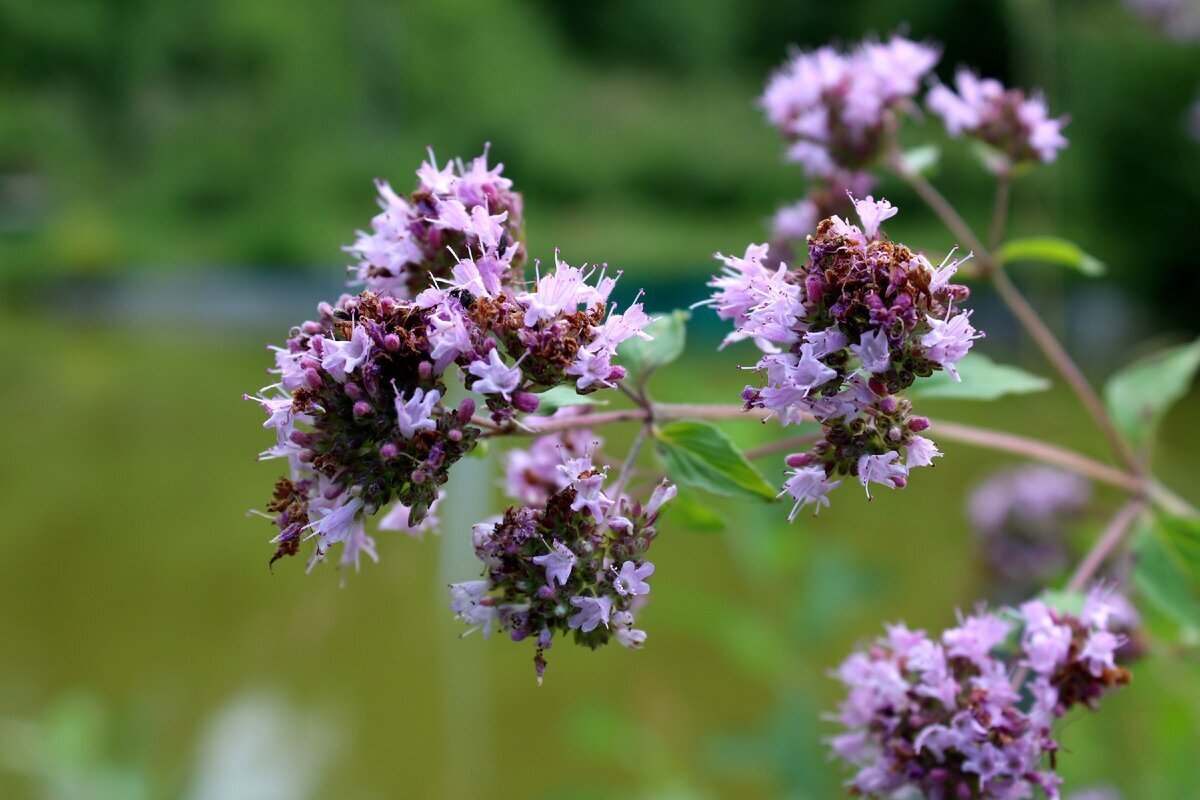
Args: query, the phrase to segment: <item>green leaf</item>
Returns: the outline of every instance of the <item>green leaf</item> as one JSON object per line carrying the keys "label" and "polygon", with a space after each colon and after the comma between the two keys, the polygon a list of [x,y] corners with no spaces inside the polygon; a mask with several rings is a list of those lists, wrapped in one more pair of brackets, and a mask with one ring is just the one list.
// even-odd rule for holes
{"label": "green leaf", "polygon": [[583,395],[578,393],[573,382],[554,387],[538,394],[539,402],[537,413],[542,414],[550,414],[562,408],[577,405],[607,405],[608,401],[595,398],[591,395]]}
{"label": "green leaf", "polygon": [[1186,628],[1200,631],[1200,520],[1177,517],[1161,516],[1141,531],[1135,544],[1136,564],[1134,572],[1134,582],[1143,595],[1161,611]]}
{"label": "green leaf", "polygon": [[774,500],[777,492],[737,449],[726,435],[710,423],[697,421],[678,421],[654,430],[658,449],[669,474],[677,483],[702,489],[715,494],[761,500]]}
{"label": "green leaf", "polygon": [[1120,370],[1110,378],[1105,387],[1105,398],[1110,413],[1119,430],[1136,446],[1150,436],[1169,408],[1187,393],[1200,362],[1200,338],[1191,344],[1174,347],[1140,360]]}
{"label": "green leaf", "polygon": [[648,341],[637,337],[629,338],[618,347],[617,363],[624,366],[633,381],[638,381],[660,368],[676,360],[683,352],[686,342],[686,323],[691,315],[687,310],[676,310],[654,320],[644,330],[654,338]]}
{"label": "green leaf", "polygon": [[1046,390],[1050,385],[1049,380],[1012,366],[996,363],[981,353],[970,353],[955,365],[962,380],[956,383],[947,371],[940,371],[927,378],[918,379],[907,393],[914,397],[983,400],[994,400],[1007,395],[1024,394]]}
{"label": "green leaf", "polygon": [[903,161],[906,169],[913,174],[924,175],[928,173],[939,163],[941,155],[941,148],[935,144],[928,144],[907,150],[903,154]]}
{"label": "green leaf", "polygon": [[665,512],[668,520],[676,526],[690,532],[707,533],[720,532],[726,528],[726,521],[711,508],[692,495],[680,492],[665,506]]}
{"label": "green leaf", "polygon": [[1003,264],[1018,261],[1037,261],[1072,268],[1089,277],[1094,277],[1104,274],[1106,267],[1102,262],[1085,252],[1077,245],[1067,240],[1050,236],[1040,236],[1007,241],[996,254],[998,261]]}

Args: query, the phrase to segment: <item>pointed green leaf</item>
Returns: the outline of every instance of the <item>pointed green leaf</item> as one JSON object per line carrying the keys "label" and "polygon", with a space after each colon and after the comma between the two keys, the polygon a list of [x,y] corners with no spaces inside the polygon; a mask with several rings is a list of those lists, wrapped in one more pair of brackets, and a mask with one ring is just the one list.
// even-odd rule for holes
{"label": "pointed green leaf", "polygon": [[978,400],[992,400],[1012,394],[1024,394],[1046,390],[1051,383],[1046,379],[1012,366],[997,363],[981,353],[970,353],[955,365],[962,381],[955,382],[947,371],[935,372],[931,377],[918,379],[907,393],[914,397]]}
{"label": "pointed green leaf", "polygon": [[1102,262],[1085,252],[1077,245],[1067,240],[1049,236],[1042,236],[1011,240],[1005,243],[996,254],[997,260],[1003,264],[1020,261],[1034,261],[1053,264],[1072,268],[1089,277],[1095,277],[1103,274],[1106,268]]}
{"label": "pointed green leaf", "polygon": [[1110,413],[1118,428],[1136,446],[1149,437],[1170,407],[1187,393],[1200,363],[1200,338],[1191,344],[1172,348],[1140,360],[1124,368],[1111,377],[1105,387],[1105,398]]}
{"label": "pointed green leaf", "polygon": [[762,475],[738,450],[724,433],[710,423],[698,421],[678,421],[654,430],[658,451],[670,476],[678,483],[702,489],[715,494],[761,500],[774,500],[777,492]]}
{"label": "pointed green leaf", "polygon": [[648,341],[635,336],[627,340],[618,347],[617,363],[624,367],[633,380],[637,381],[677,359],[683,352],[686,342],[686,323],[691,315],[687,310],[675,310],[656,319],[645,328],[646,332],[655,338]]}
{"label": "pointed green leaf", "polygon": [[1135,544],[1136,563],[1134,582],[1143,595],[1161,611],[1186,628],[1200,631],[1200,520],[1165,516],[1157,519],[1141,531]]}
{"label": "pointed green leaf", "polygon": [[693,495],[689,493],[680,492],[666,506],[667,519],[675,525],[689,532],[712,533],[721,531],[726,528],[726,522],[721,516]]}

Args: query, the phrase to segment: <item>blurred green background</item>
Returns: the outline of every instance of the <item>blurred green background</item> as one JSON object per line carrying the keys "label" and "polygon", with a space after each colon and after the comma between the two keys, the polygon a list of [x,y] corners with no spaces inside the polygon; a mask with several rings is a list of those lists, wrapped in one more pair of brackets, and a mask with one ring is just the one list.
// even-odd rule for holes
{"label": "blurred green background", "polygon": [[[944,43],[943,80],[962,62],[1019,85],[1045,87],[1053,112],[1071,114],[1068,150],[1017,187],[1013,231],[1066,234],[1110,265],[1103,283],[1026,270],[1019,278],[1097,379],[1138,353],[1197,333],[1195,247],[1187,240],[1200,218],[1200,150],[1183,121],[1200,84],[1198,47],[1169,41],[1114,2],[818,3],[814,2],[465,0],[420,3],[118,0],[0,1],[0,337],[6,344],[6,455],[0,462],[0,602],[7,625],[0,653],[0,798],[704,798],[837,798],[841,776],[820,745],[838,688],[824,673],[888,620],[939,629],[986,595],[961,511],[967,489],[1006,461],[950,443],[937,469],[869,504],[848,487],[821,517],[785,524],[785,509],[720,502],[727,530],[701,534],[668,522],[658,543],[645,651],[552,649],[545,687],[535,686],[529,646],[457,636],[444,585],[476,575],[465,532],[500,501],[496,458],[463,462],[442,537],[380,539],[381,562],[351,576],[286,562],[267,572],[269,527],[242,512],[263,503],[277,469],[252,458],[267,443],[257,408],[239,398],[263,383],[269,342],[342,287],[343,246],[374,212],[372,177],[406,188],[427,144],[441,157],[475,155],[486,140],[524,195],[531,253],[625,268],[624,293],[645,285],[657,311],[702,299],[714,249],[733,253],[762,238],[774,207],[803,194],[803,180],[753,102],[790,43],[811,46],[899,29]],[[1127,798],[1195,799],[1194,756],[1200,749],[1200,665],[1193,656],[1140,662],[1133,687],[1063,726],[1067,786],[1116,785]],[[994,404],[924,403],[929,415],[1035,434],[1104,458],[1105,450],[1067,395],[1058,391]],[[732,402],[747,352],[712,353],[722,328],[703,310],[693,322],[691,355],[655,379],[662,400]],[[992,190],[965,147],[918,123],[905,136],[945,147],[936,182],[977,224],[985,217]],[[1198,497],[1196,395],[1172,412],[1156,468],[1185,497]],[[1047,371],[984,289],[975,300],[991,356]],[[901,186],[881,187],[903,210],[888,230],[914,246],[941,253],[953,242]],[[1078,537],[1082,548],[1118,499],[1103,493]],[[777,431],[746,423],[727,427],[745,445],[769,440]]]}

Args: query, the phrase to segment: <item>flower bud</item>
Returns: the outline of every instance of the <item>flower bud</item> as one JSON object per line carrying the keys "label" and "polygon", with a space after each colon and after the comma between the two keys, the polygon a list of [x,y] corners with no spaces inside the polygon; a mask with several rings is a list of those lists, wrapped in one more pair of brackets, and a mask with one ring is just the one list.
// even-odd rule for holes
{"label": "flower bud", "polygon": [[422,381],[429,380],[433,372],[433,366],[431,362],[423,361],[418,365],[418,376]]}
{"label": "flower bud", "polygon": [[344,390],[347,396],[354,400],[359,400],[362,395],[362,390],[356,383],[351,381],[346,383],[344,386]]}
{"label": "flower bud", "polygon": [[357,401],[353,407],[353,412],[356,417],[361,417],[370,415],[373,411],[371,405],[364,401]]}
{"label": "flower bud", "polygon": [[468,397],[463,400],[456,413],[456,420],[461,424],[467,424],[472,418],[476,409],[476,405],[474,399]]}
{"label": "flower bud", "polygon": [[785,459],[786,465],[793,468],[801,468],[809,465],[814,460],[814,456],[810,453],[795,453],[788,455]]}
{"label": "flower bud", "polygon": [[323,381],[315,369],[309,369],[304,372],[306,381],[310,388],[316,390],[320,389],[323,385]]}
{"label": "flower bud", "polygon": [[308,335],[315,335],[321,332],[322,328],[318,322],[312,321],[305,321],[301,327],[302,332]]}
{"label": "flower bud", "polygon": [[299,430],[293,430],[289,436],[290,441],[302,447],[308,445],[311,441],[312,437],[309,433]]}
{"label": "flower bud", "polygon": [[617,365],[612,367],[608,377],[608,381],[617,381],[622,380],[628,375],[626,370],[623,366]]}
{"label": "flower bud", "polygon": [[513,397],[513,406],[519,411],[525,413],[531,413],[537,410],[540,404],[540,399],[534,394],[529,392],[519,391]]}
{"label": "flower bud", "polygon": [[890,395],[881,399],[879,406],[882,411],[886,414],[891,414],[895,412],[898,406],[898,403],[895,397]]}
{"label": "flower bud", "polygon": [[380,455],[386,459],[392,459],[397,457],[399,453],[399,449],[395,443],[387,442],[380,447]]}
{"label": "flower bud", "polygon": [[424,483],[427,479],[427,475],[424,470],[416,469],[411,472],[411,480],[415,483]]}
{"label": "flower bud", "polygon": [[909,430],[914,433],[918,433],[928,429],[930,426],[930,421],[928,418],[917,416],[910,419],[908,423]]}
{"label": "flower bud", "polygon": [[388,333],[383,340],[385,349],[393,353],[399,351],[401,343],[399,337],[395,334]]}
{"label": "flower bud", "polygon": [[463,436],[462,431],[458,429],[450,429],[447,434],[447,438],[452,442],[456,443],[461,441]]}

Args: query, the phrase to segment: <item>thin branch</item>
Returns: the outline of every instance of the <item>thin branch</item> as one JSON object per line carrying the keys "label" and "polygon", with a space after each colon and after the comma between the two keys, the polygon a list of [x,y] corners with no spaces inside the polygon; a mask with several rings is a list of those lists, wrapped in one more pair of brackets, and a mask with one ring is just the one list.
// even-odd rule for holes
{"label": "thin branch", "polygon": [[1002,242],[1009,209],[1012,180],[1010,172],[1006,169],[998,177],[993,209],[993,213],[988,242],[989,251],[996,251],[1000,246]]}
{"label": "thin branch", "polygon": [[611,493],[614,501],[619,499],[624,488],[633,473],[634,465],[652,427],[652,423],[647,421],[639,430],[631,446]]}
{"label": "thin branch", "polygon": [[1099,395],[1035,310],[1020,292],[1000,266],[996,265],[990,272],[990,277],[998,293],[1033,339],[1048,360],[1066,381],[1129,471],[1140,474],[1143,469],[1132,449],[1116,429]]}
{"label": "thin branch", "polygon": [[758,447],[747,450],[744,454],[747,459],[756,460],[776,453],[799,449],[818,440],[822,434],[814,434],[787,438],[767,443]]}
{"label": "thin branch", "polygon": [[990,262],[990,253],[969,225],[939,191],[922,176],[911,170],[904,164],[902,155],[896,150],[890,160],[890,166],[897,175],[910,184],[917,193],[959,240],[975,253],[976,258],[980,259],[981,269],[986,271],[986,264]]}
{"label": "thin branch", "polygon": [[1079,564],[1066,585],[1067,592],[1081,591],[1095,575],[1103,564],[1120,544],[1145,505],[1145,499],[1139,496],[1131,499],[1121,508],[1092,548]]}

